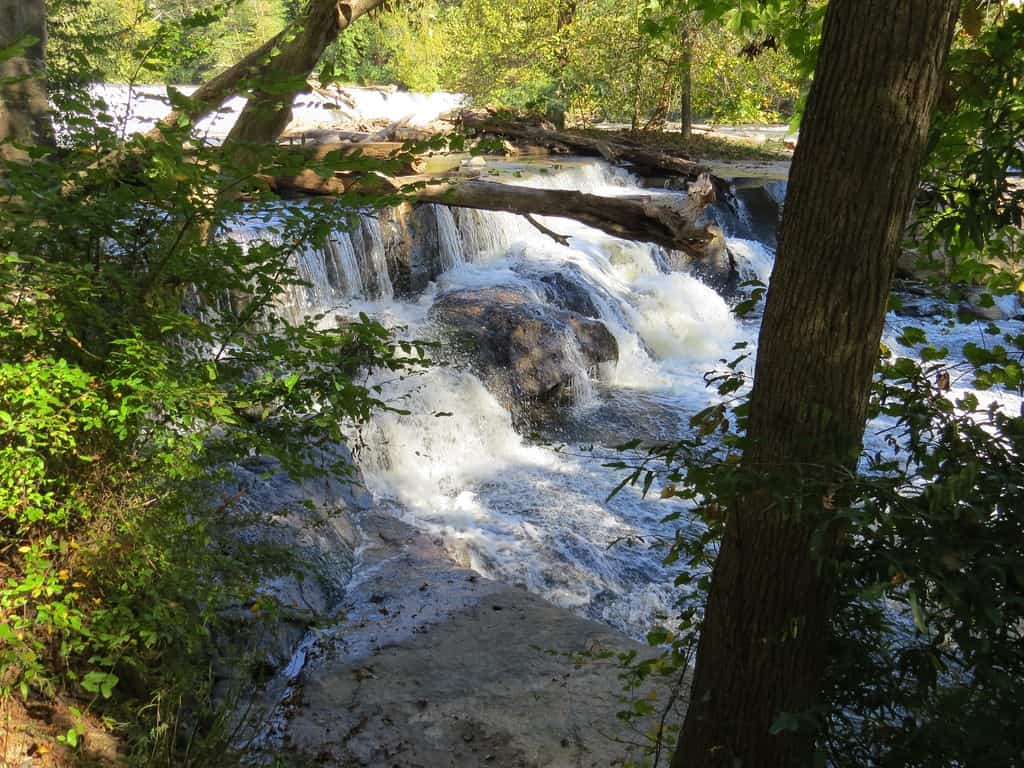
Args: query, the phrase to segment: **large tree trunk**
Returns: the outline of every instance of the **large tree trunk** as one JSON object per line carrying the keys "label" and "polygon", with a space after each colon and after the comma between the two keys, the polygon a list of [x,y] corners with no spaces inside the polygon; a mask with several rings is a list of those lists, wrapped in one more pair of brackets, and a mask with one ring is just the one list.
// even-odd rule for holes
{"label": "large tree trunk", "polygon": [[227,142],[258,143],[272,142],[284,131],[292,116],[291,106],[297,87],[301,90],[326,49],[352,21],[383,4],[384,0],[353,0],[347,3],[334,0],[314,0],[300,28],[270,55],[268,65],[264,70],[264,78],[273,77],[276,87],[260,91],[260,82],[228,136]]}
{"label": "large tree trunk", "polygon": [[570,28],[575,18],[577,10],[577,0],[559,0],[556,23],[556,36],[558,40],[558,82],[556,90],[556,96],[561,119],[556,122],[559,128],[564,128],[566,122],[565,118],[569,110],[570,96],[567,78],[570,68],[570,57],[569,38],[571,34]]}
{"label": "large tree trunk", "polygon": [[[806,713],[817,701],[826,655],[834,583],[826,560],[837,555],[842,533],[834,527],[812,553],[815,527],[835,522],[828,491],[830,479],[854,467],[861,444],[889,288],[954,27],[959,0],[832,0],[827,12],[820,58],[793,164],[778,253],[762,325],[743,466],[783,483],[789,497],[774,496],[770,480],[756,493],[730,504],[724,539],[715,564],[687,715],[673,762],[674,768],[734,767],[778,768],[810,765],[814,738],[808,732],[768,734],[779,713]],[[798,477],[812,490],[794,492]],[[798,515],[794,496],[808,505]]]}
{"label": "large tree trunk", "polygon": [[46,14],[44,0],[0,0],[0,49],[9,47],[27,35],[37,40],[21,54],[0,63],[0,157],[12,157],[22,154],[5,141],[26,145],[35,145],[53,142],[52,129],[45,76]]}

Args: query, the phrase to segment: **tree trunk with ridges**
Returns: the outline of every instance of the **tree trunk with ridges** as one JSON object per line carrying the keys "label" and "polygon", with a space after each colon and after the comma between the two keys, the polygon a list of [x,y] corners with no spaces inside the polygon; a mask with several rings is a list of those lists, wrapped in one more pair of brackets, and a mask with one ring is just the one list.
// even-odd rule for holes
{"label": "tree trunk with ridges", "polygon": [[11,157],[20,156],[21,152],[5,142],[14,142],[24,145],[52,144],[53,135],[45,73],[46,14],[44,0],[0,0],[0,49],[13,45],[26,35],[34,38],[35,42],[28,46],[22,54],[0,62],[0,156]]}
{"label": "tree trunk with ridges", "polygon": [[753,472],[772,473],[789,487],[799,477],[818,490],[803,496],[812,503],[798,517],[790,504],[773,497],[770,486],[730,504],[724,537],[714,570],[687,715],[672,768],[778,768],[810,765],[814,745],[811,733],[768,732],[781,713],[805,713],[818,702],[819,686],[824,671],[834,584],[825,561],[838,555],[841,533],[833,528],[816,544],[814,529],[834,521],[827,498],[830,479],[854,467],[860,449],[890,284],[956,19],[958,0],[831,0],[825,21],[823,44],[792,169],[777,258],[762,325],[743,466]]}

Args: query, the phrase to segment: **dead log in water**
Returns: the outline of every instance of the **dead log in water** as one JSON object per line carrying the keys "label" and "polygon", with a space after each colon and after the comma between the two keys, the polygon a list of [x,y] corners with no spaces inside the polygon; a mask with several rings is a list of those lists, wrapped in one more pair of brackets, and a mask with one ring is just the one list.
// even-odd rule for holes
{"label": "dead log in water", "polygon": [[[430,183],[407,192],[412,202],[431,203],[482,210],[499,211],[522,215],[535,227],[534,215],[569,218],[623,239],[653,243],[701,258],[720,241],[721,233],[705,212],[706,205],[714,199],[714,186],[709,177],[703,176],[694,183],[688,196],[647,195],[606,197],[572,190],[544,189],[479,180],[448,180],[442,183]],[[321,177],[310,170],[296,176],[272,178],[265,176],[264,181],[275,191],[322,195],[337,195],[355,191],[368,193],[397,192],[409,188],[409,182],[424,182],[423,177],[391,179],[377,175]],[[545,226],[542,230],[561,242],[564,238]]]}
{"label": "dead log in water", "polygon": [[695,179],[709,171],[707,167],[686,158],[646,149],[637,145],[616,139],[597,138],[548,128],[541,124],[524,120],[512,120],[490,111],[467,111],[457,114],[457,123],[463,128],[545,148],[558,153],[571,153],[592,156],[599,156],[614,164],[628,164],[642,175],[669,175]]}
{"label": "dead log in water", "polygon": [[418,202],[436,202],[458,207],[515,213],[529,217],[537,215],[570,218],[614,236],[629,240],[653,243],[699,257],[704,255],[709,244],[720,235],[717,229],[705,214],[705,208],[709,200],[698,192],[685,198],[674,196],[600,196],[572,190],[542,189],[477,180],[468,180],[440,186],[429,186],[416,193]]}

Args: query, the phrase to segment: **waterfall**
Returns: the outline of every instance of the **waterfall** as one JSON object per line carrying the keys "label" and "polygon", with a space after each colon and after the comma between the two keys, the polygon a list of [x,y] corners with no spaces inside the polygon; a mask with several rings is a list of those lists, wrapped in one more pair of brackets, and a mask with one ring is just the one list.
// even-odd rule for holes
{"label": "waterfall", "polygon": [[[522,586],[640,637],[671,604],[670,579],[652,542],[672,534],[661,521],[668,509],[631,488],[607,500],[622,474],[602,465],[616,456],[609,447],[635,436],[676,435],[689,416],[715,399],[701,378],[740,341],[753,341],[754,329],[735,320],[726,301],[690,273],[666,272],[664,255],[657,246],[620,240],[569,219],[541,216],[544,226],[570,239],[564,246],[512,213],[452,209],[435,203],[406,233],[413,257],[389,252],[379,218],[367,213],[351,216],[323,243],[293,253],[296,269],[309,286],[286,288],[280,301],[292,319],[330,308],[332,315],[364,313],[403,327],[407,338],[445,340],[430,318],[433,301],[449,291],[509,287],[554,313],[571,312],[603,322],[617,343],[618,361],[591,368],[567,325],[554,345],[569,372],[557,410],[557,435],[574,449],[559,453],[519,434],[503,402],[468,368],[436,365],[422,375],[400,378],[384,371],[370,378],[383,399],[406,413],[380,413],[351,438],[368,486],[379,504],[443,539],[452,554],[484,575]],[[552,188],[574,188],[605,195],[639,194],[638,182],[627,173],[598,162],[567,161],[551,173],[524,174],[508,181]],[[424,278],[414,293],[397,293],[388,265],[400,258],[421,259]],[[730,241],[730,246],[753,275],[770,270],[771,252],[754,243]],[[230,237],[259,239],[259,230],[237,225]]]}
{"label": "waterfall", "polygon": [[339,295],[343,297],[364,297],[366,293],[362,277],[362,272],[354,246],[349,232],[334,232],[329,236],[325,245],[325,249],[335,276],[334,284],[337,286]]}
{"label": "waterfall", "polygon": [[580,409],[586,408],[594,403],[595,399],[594,390],[587,364],[583,356],[576,338],[567,331],[563,335],[562,344],[563,354],[568,362],[579,372],[572,376],[569,386],[569,398],[572,405]]}
{"label": "waterfall", "polygon": [[[409,126],[427,127],[437,123],[444,115],[463,105],[464,95],[439,91],[427,94],[390,90],[334,87],[332,91],[321,90],[297,94],[292,105],[292,120],[287,129],[292,135],[313,130],[351,128],[360,124],[374,121],[390,123],[400,121]],[[166,86],[112,83],[97,83],[90,87],[91,95],[105,103],[115,126],[129,136],[151,130],[158,121],[171,111]],[[217,110],[197,123],[195,132],[215,144],[227,136],[247,102],[245,96],[234,96]],[[193,94],[197,86],[179,85],[173,87],[186,96]]]}
{"label": "waterfall", "polygon": [[467,373],[437,367],[425,375],[387,384],[385,391],[411,415],[381,414],[359,436],[363,447],[358,457],[370,492],[406,520],[439,536],[454,556],[483,575],[528,588],[561,605],[573,607],[632,631],[650,624],[655,610],[663,610],[671,594],[668,588],[652,590],[644,569],[659,570],[658,553],[608,547],[614,541],[641,533],[637,526],[639,495],[628,490],[611,504],[605,503],[607,473],[596,463],[529,444],[514,430],[510,416],[479,380]]}
{"label": "waterfall", "polygon": [[454,214],[457,227],[462,239],[464,252],[468,255],[468,259],[475,262],[484,261],[501,256],[507,251],[514,239],[509,233],[517,226],[521,229],[525,222],[521,217],[508,214],[467,209],[455,209]]}
{"label": "waterfall", "polygon": [[[283,285],[278,303],[283,316],[293,323],[301,322],[305,317],[336,308],[353,300],[392,300],[394,293],[379,218],[368,213],[357,213],[341,223],[342,227],[331,232],[322,243],[306,243],[290,252],[290,262],[302,284]],[[263,243],[281,246],[283,241],[279,234],[269,230],[264,217],[243,217],[225,224],[224,235],[247,249]]]}
{"label": "waterfall", "polygon": [[[671,577],[664,574],[660,551],[647,544],[612,545],[614,541],[649,542],[671,533],[660,521],[667,509],[629,488],[609,502],[606,496],[622,476],[603,467],[601,458],[615,455],[609,449],[595,446],[596,457],[553,451],[518,434],[509,412],[481,380],[465,369],[436,366],[423,375],[398,380],[384,372],[370,382],[381,385],[381,398],[410,414],[381,413],[352,440],[361,446],[358,459],[374,498],[410,522],[442,538],[453,555],[486,576],[517,584],[639,636],[669,606]],[[574,336],[566,330],[560,341],[563,359],[579,373],[570,378],[560,409],[563,435],[607,434],[607,446],[631,437],[676,432],[677,424],[712,400],[701,376],[739,340],[752,341],[752,332],[734,319],[725,300],[690,274],[664,272],[658,247],[619,240],[568,219],[543,216],[545,226],[570,238],[570,246],[561,245],[528,224],[521,216],[498,212],[455,210],[436,205],[432,212],[437,227],[434,257],[443,271],[423,291],[411,296],[379,295],[356,308],[403,322],[410,338],[429,338],[437,331],[428,318],[432,301],[449,291],[510,286],[534,300],[601,320],[618,342],[619,361],[590,371]],[[568,163],[553,173],[514,179],[514,183],[581,188],[603,194],[637,194],[633,177],[600,163]]]}
{"label": "waterfall", "polygon": [[450,207],[443,205],[432,205],[436,217],[438,232],[438,261],[443,271],[447,271],[466,263],[465,253],[463,248],[461,236]]}
{"label": "waterfall", "polygon": [[[371,371],[368,383],[396,410],[376,414],[350,441],[376,505],[435,535],[456,558],[487,576],[520,586],[640,638],[674,606],[673,571],[663,563],[665,541],[675,537],[677,524],[663,522],[667,513],[680,511],[678,500],[661,499],[657,482],[646,496],[631,486],[608,498],[625,473],[606,465],[623,457],[612,448],[631,438],[671,440],[687,434],[690,416],[721,399],[703,374],[735,356],[738,341],[754,351],[758,316],[736,320],[726,300],[687,271],[668,272],[669,261],[657,247],[621,240],[556,215],[537,218],[545,227],[569,239],[563,246],[515,214],[454,209],[435,204],[405,232],[413,255],[388,250],[396,240],[371,213],[355,213],[325,240],[290,254],[297,273],[307,285],[282,288],[281,311],[294,321],[331,309],[324,322],[361,312],[403,329],[404,338],[438,341],[438,360],[449,359],[446,336],[431,318],[431,305],[449,290],[511,287],[532,304],[547,304],[556,318],[569,311],[602,321],[617,342],[618,360],[590,372],[575,337],[566,330],[542,354],[560,354],[575,373],[568,384],[571,403],[558,402],[519,432],[507,407],[466,364],[436,364],[417,377]],[[768,282],[773,266],[774,232],[786,188],[784,182],[733,187],[730,206],[718,207],[729,250],[741,278]],[[568,159],[532,168],[529,163],[493,163],[503,182],[607,195],[674,195],[644,188],[631,174],[599,162]],[[340,89],[328,103],[302,96],[296,106],[301,120],[430,118],[455,103],[451,97]],[[942,318],[915,317],[909,323],[926,328],[930,340],[958,349],[967,340],[979,343],[980,325],[948,328]],[[225,233],[246,248],[273,238],[264,219],[232,222]],[[898,355],[912,357],[920,351],[900,345],[902,318],[890,314],[883,342]],[[126,120],[134,131],[159,118],[158,97]],[[976,393],[983,405],[996,400],[1016,414],[1022,401],[1016,393]],[[893,450],[876,422],[864,441],[872,451]],[[239,106],[233,101],[210,130],[229,125]],[[1024,324],[1011,319],[999,325],[1003,332],[1024,333]],[[971,383],[958,379],[949,397],[963,397]],[[1016,313],[1012,298],[1000,303]]]}
{"label": "waterfall", "polygon": [[740,277],[743,281],[756,280],[768,285],[774,265],[774,254],[762,243],[756,241],[734,238],[729,241],[728,249],[733,258]]}
{"label": "waterfall", "polygon": [[386,249],[381,229],[380,220],[376,215],[366,214],[359,217],[359,234],[361,238],[361,253],[364,254],[360,262],[363,272],[364,284],[370,286],[370,295],[387,300],[394,298],[394,289],[389,270]]}

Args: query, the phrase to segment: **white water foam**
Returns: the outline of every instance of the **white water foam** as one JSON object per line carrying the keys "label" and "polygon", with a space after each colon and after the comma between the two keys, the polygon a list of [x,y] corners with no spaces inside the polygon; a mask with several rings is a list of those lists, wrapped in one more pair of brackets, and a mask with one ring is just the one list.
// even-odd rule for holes
{"label": "white water foam", "polygon": [[[399,122],[412,127],[429,127],[464,103],[465,97],[460,94],[444,92],[417,93],[386,89],[365,89],[340,86],[297,94],[293,102],[293,119],[286,130],[295,133],[319,129],[358,128],[359,124],[377,121]],[[171,110],[167,90],[168,86],[112,83],[100,83],[92,85],[89,91],[108,105],[108,111],[123,135],[128,136],[148,131]],[[227,136],[245,105],[247,100],[240,95],[226,101],[217,111],[197,123],[196,134],[217,143]],[[195,92],[197,86],[180,85],[171,87],[187,96]]]}
{"label": "white water foam", "polygon": [[[610,501],[606,498],[622,475],[601,465],[613,453],[598,446],[594,455],[572,446],[562,451],[530,443],[514,430],[510,415],[476,377],[467,372],[435,368],[423,376],[385,382],[384,397],[412,415],[382,414],[359,436],[361,465],[370,490],[414,524],[443,537],[450,550],[484,575],[522,585],[552,600],[639,635],[669,608],[672,591],[660,559],[664,550],[655,544],[672,530],[659,522],[672,503],[643,499],[636,489],[627,489]],[[436,296],[450,290],[512,284],[540,302],[546,300],[547,278],[559,274],[580,287],[619,343],[619,362],[603,369],[601,391],[584,375],[574,381],[573,412],[587,414],[607,406],[607,393],[635,391],[681,413],[692,413],[710,400],[700,376],[740,340],[750,340],[750,330],[735,321],[724,299],[691,275],[661,271],[657,247],[622,241],[568,219],[544,217],[544,225],[570,238],[570,246],[559,244],[517,216],[501,213],[460,211],[449,217],[439,211],[438,224],[443,274],[417,298],[354,304],[379,316],[401,318],[412,337],[431,333],[426,311]],[[544,185],[628,194],[641,193],[631,176],[598,163],[572,164],[541,179]],[[542,177],[528,177],[520,183],[534,184]]]}

